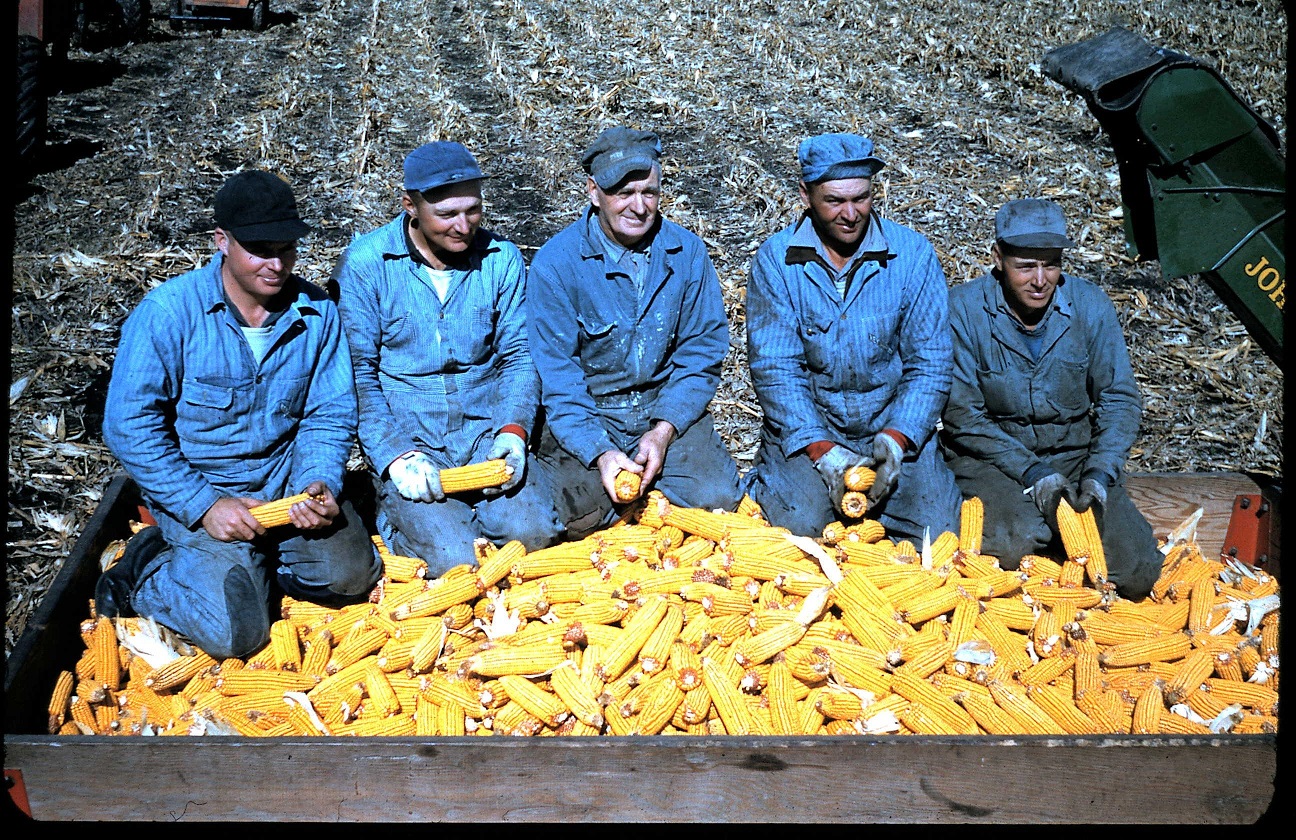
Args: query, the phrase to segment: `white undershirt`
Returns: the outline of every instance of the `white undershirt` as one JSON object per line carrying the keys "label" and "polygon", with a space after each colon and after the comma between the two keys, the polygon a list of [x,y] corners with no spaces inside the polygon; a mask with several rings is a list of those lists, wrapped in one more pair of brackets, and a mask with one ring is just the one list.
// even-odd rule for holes
{"label": "white undershirt", "polygon": [[241,329],[252,350],[255,359],[259,362],[263,361],[265,356],[269,350],[271,344],[270,340],[273,326],[254,327],[245,326]]}
{"label": "white undershirt", "polygon": [[448,287],[451,277],[451,271],[448,269],[435,269],[430,266],[424,265],[424,269],[432,283],[435,290],[443,304],[445,302],[448,292]]}

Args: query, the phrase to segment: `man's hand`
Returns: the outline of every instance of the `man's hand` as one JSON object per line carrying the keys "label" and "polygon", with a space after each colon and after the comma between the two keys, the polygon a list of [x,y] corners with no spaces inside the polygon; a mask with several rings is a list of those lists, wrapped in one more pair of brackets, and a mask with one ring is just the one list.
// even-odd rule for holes
{"label": "man's hand", "polygon": [[812,463],[827,487],[834,509],[840,513],[842,499],[845,493],[845,474],[856,465],[866,465],[867,460],[852,450],[842,445],[835,445]]}
{"label": "man's hand", "polygon": [[295,503],[289,508],[288,515],[291,524],[302,530],[315,530],[329,526],[340,511],[335,496],[323,481],[314,481],[305,488],[304,492],[314,497],[318,497]]}
{"label": "man's hand", "polygon": [[622,469],[643,475],[645,471],[644,467],[632,460],[624,453],[614,449],[610,449],[601,454],[596,462],[596,466],[599,471],[602,485],[611,500],[620,504],[615,487],[616,476]]}
{"label": "man's hand", "polygon": [[889,434],[880,431],[874,438],[870,467],[875,471],[876,476],[872,485],[866,493],[870,506],[879,502],[887,497],[894,491],[902,465],[903,450],[899,442]]}
{"label": "man's hand", "polygon": [[484,489],[482,494],[490,496],[498,495],[513,489],[522,481],[526,466],[526,448],[524,440],[519,436],[511,432],[501,432],[496,435],[488,455],[488,459],[504,459],[512,473],[509,479],[498,487]]}
{"label": "man's hand", "polygon": [[641,484],[645,487],[655,479],[661,470],[669,446],[676,436],[676,429],[670,422],[662,420],[658,422],[640,438],[634,460],[638,464],[643,466]]}
{"label": "man's hand", "polygon": [[1054,472],[1041,478],[1029,489],[1036,506],[1052,531],[1057,532],[1057,510],[1060,500],[1065,497],[1070,502],[1074,501],[1073,492],[1066,479],[1062,474]]}
{"label": "man's hand", "polygon": [[1074,509],[1078,512],[1085,511],[1093,507],[1095,518],[1100,524],[1107,500],[1107,486],[1094,478],[1087,478],[1080,481],[1079,492],[1074,504]]}
{"label": "man's hand", "polygon": [[202,518],[202,525],[209,535],[222,542],[250,541],[263,534],[267,531],[248,510],[261,504],[265,501],[247,497],[223,497],[211,506]]}
{"label": "man's hand", "polygon": [[406,499],[425,502],[442,501],[445,497],[439,477],[439,470],[427,454],[413,450],[397,458],[388,468],[388,472],[398,492]]}

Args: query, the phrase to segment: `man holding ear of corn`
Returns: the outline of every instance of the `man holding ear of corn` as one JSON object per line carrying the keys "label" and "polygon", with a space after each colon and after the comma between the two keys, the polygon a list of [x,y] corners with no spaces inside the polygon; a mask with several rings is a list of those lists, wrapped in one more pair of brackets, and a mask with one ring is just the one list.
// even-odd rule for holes
{"label": "man holding ear of corn", "polygon": [[[355,390],[339,313],[323,290],[293,274],[298,239],[311,229],[300,219],[291,187],[270,172],[250,170],[232,176],[214,198],[216,253],[208,265],[172,279],[147,294],[123,325],[105,409],[104,440],[139,487],[156,525],[144,529],[129,542],[122,558],[102,575],[94,596],[99,616],[147,616],[178,632],[214,658],[245,657],[269,639],[272,566],[280,589],[293,597],[333,606],[365,601],[383,571],[363,522],[350,503],[337,498],[357,426]],[[284,526],[267,528],[250,510],[302,492],[312,497],[289,505]]]}
{"label": "man holding ear of corn", "polygon": [[992,271],[951,291],[951,312],[955,367],[951,396],[944,413],[944,437],[949,461],[964,495],[981,497],[985,513],[982,552],[998,558],[1003,568],[1016,569],[1023,554],[1064,555],[1055,513],[1062,497],[1080,511],[1096,508],[1110,580],[1125,598],[1140,599],[1148,593],[1160,574],[1162,557],[1150,526],[1123,489],[1123,470],[1141,421],[1141,401],[1114,306],[1098,285],[1062,272],[1063,250],[1076,244],[1067,236],[1062,208],[1042,198],[1008,201],[996,214]]}
{"label": "man holding ear of corn", "polygon": [[[359,402],[359,438],[377,493],[377,530],[393,553],[421,558],[436,576],[457,564],[474,564],[474,540],[484,537],[498,545],[517,539],[529,550],[552,544],[562,531],[543,475],[529,461],[527,444],[539,407],[539,385],[527,343],[524,298],[525,263],[517,246],[480,226],[483,214],[482,181],[486,178],[470,151],[455,141],[426,142],[406,156],[400,216],[355,240],[345,252],[333,276],[353,361]],[[503,459],[509,474],[503,485],[454,493],[442,484],[441,470]]]}
{"label": "man holding ear of corn", "polygon": [[673,503],[687,507],[734,510],[741,498],[737,467],[715,429],[707,407],[718,386],[729,335],[718,277],[701,238],[661,216],[661,142],[655,133],[618,126],[603,131],[582,156],[590,207],[537,251],[528,274],[528,322],[532,352],[541,378],[546,419],[538,455],[553,465],[559,506],[574,538],[611,523],[618,513],[617,476],[623,471],[638,474],[641,496],[655,486]]}
{"label": "man holding ear of corn", "polygon": [[951,382],[947,282],[932,245],[917,232],[880,217],[873,205],[874,176],[883,166],[869,139],[853,134],[821,134],[800,143],[802,217],[764,242],[754,259],[746,299],[748,356],[754,389],[764,411],[761,444],[754,469],[746,476],[749,492],[772,524],[813,537],[841,513],[847,472],[860,465],[877,473],[868,491],[866,515],[879,520],[888,532],[908,539],[957,530],[959,494],[933,434]]}

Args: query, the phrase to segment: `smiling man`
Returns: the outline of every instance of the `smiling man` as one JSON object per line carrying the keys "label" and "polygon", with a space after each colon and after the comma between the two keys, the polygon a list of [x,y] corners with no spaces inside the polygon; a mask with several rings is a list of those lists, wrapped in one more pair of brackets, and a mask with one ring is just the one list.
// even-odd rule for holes
{"label": "smiling man", "polygon": [[1096,509],[1111,582],[1126,599],[1144,598],[1160,574],[1162,558],[1150,526],[1123,490],[1123,472],[1141,420],[1141,402],[1115,309],[1103,290],[1088,280],[1062,273],[1063,249],[1073,247],[1060,206],[1041,198],[1009,201],[997,212],[992,271],[950,292],[955,371],[943,429],[949,463],[965,496],[981,497],[985,511],[982,552],[997,558],[1005,569],[1016,569],[1025,554],[1063,556],[1055,512],[1063,497],[1079,510]]}
{"label": "smiling man", "polygon": [[[519,247],[482,227],[484,175],[469,150],[455,141],[434,141],[416,148],[405,157],[401,215],[357,239],[346,251],[333,276],[354,364],[359,403],[360,441],[377,493],[377,530],[393,553],[422,558],[436,576],[459,564],[475,565],[474,541],[484,537],[499,546],[516,538],[529,550],[548,546],[562,531],[543,474],[529,467],[528,445],[539,407],[539,386],[526,339],[524,264]],[[440,470],[493,459],[505,459],[513,474],[502,487],[447,496],[440,482]]]}
{"label": "smiling man", "polygon": [[[101,576],[94,596],[99,616],[147,616],[172,629],[217,659],[248,656],[267,642],[271,622],[272,570],[280,592],[335,607],[365,600],[381,574],[381,566],[360,517],[348,501],[339,501],[344,469],[356,432],[356,401],[350,361],[337,308],[322,290],[293,274],[298,239],[307,232],[289,185],[271,173],[251,169],[231,177],[214,198],[216,254],[208,265],[172,279],[149,293],[124,323],[105,408],[104,440],[139,488],[155,522],[131,539],[121,560]],[[248,509],[304,491],[314,497],[291,505],[288,525],[266,529]]]}
{"label": "smiling man", "polygon": [[552,465],[558,504],[571,537],[579,537],[613,521],[625,506],[617,499],[614,481],[621,469],[641,475],[640,495],[655,487],[676,505],[732,510],[740,500],[737,468],[714,427],[708,406],[716,391],[729,340],[719,281],[702,239],[661,216],[661,145],[656,134],[620,126],[602,132],[583,155],[589,208],[536,252],[528,276],[528,322],[532,351],[541,378],[546,419],[537,455]]}
{"label": "smiling man", "polygon": [[920,539],[928,528],[932,537],[956,528],[959,497],[953,478],[942,459],[934,432],[951,383],[947,283],[931,244],[918,233],[881,217],[873,205],[874,176],[883,166],[869,139],[853,134],[824,134],[808,138],[799,145],[801,217],[768,239],[754,258],[747,293],[747,348],[754,389],[765,413],[755,468],[747,476],[749,491],[772,524],[812,537],[840,515],[846,472],[857,465],[871,467],[877,475],[868,493],[868,515],[897,537]]}

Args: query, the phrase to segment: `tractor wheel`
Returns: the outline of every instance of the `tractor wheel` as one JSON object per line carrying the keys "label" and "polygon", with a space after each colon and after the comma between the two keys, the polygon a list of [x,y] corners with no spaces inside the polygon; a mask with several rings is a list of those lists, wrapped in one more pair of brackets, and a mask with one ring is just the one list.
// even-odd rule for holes
{"label": "tractor wheel", "polygon": [[250,10],[252,30],[259,32],[264,30],[268,22],[269,0],[251,0]]}
{"label": "tractor wheel", "polygon": [[16,126],[16,146],[19,163],[23,172],[27,172],[38,151],[44,144],[46,128],[47,101],[43,78],[45,51],[43,44],[35,38],[27,36],[19,36],[17,45]]}

